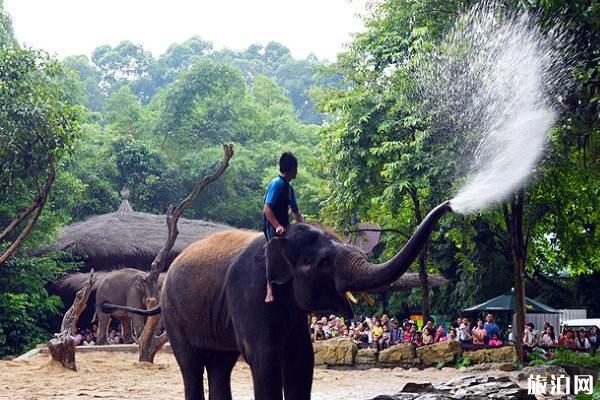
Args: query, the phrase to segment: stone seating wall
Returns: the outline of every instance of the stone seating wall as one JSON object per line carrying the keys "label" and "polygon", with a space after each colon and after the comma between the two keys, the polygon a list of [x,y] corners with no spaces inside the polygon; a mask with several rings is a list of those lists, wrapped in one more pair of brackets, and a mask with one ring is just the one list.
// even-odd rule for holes
{"label": "stone seating wall", "polygon": [[[381,351],[373,349],[359,349],[352,339],[345,337],[341,337],[313,343],[313,348],[315,359],[315,365],[331,367],[354,367],[358,368],[381,367],[423,368],[441,365],[451,364],[463,354],[463,350],[458,342],[443,342],[417,348],[412,344],[408,343],[396,345]],[[472,364],[496,362],[513,362],[516,358],[516,352],[514,346],[505,346],[498,348],[491,348],[465,352],[464,356],[470,358]]]}

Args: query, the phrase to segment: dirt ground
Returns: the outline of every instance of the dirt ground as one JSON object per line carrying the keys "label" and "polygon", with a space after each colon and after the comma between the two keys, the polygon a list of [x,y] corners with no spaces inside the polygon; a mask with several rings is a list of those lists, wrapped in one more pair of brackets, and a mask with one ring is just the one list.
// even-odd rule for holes
{"label": "dirt ground", "polygon": [[[39,354],[27,360],[0,361],[0,400],[34,400],[50,399],[83,400],[88,398],[118,400],[183,399],[183,384],[178,366],[172,354],[168,353],[159,353],[154,364],[138,363],[136,353],[101,352],[77,353],[78,372],[70,371],[51,361],[49,355]],[[473,372],[451,368],[416,370],[390,369],[344,370],[320,369],[315,369],[312,396],[313,400],[370,399],[380,394],[394,394],[408,381],[417,382],[421,381],[442,382],[460,376],[473,375]],[[233,399],[248,400],[253,398],[250,370],[245,362],[239,362],[234,369],[232,380]]]}

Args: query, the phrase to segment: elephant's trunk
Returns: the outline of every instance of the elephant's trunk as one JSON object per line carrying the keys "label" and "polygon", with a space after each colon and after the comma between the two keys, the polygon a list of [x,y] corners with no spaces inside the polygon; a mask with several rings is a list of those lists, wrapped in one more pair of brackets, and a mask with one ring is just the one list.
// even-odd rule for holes
{"label": "elephant's trunk", "polygon": [[428,239],[439,218],[447,212],[452,211],[448,200],[435,208],[427,215],[419,225],[413,235],[401,250],[390,260],[382,264],[371,264],[363,257],[357,257],[355,255],[346,261],[337,285],[337,290],[342,293],[349,290],[367,291],[373,289],[392,283],[405,273],[416,258]]}

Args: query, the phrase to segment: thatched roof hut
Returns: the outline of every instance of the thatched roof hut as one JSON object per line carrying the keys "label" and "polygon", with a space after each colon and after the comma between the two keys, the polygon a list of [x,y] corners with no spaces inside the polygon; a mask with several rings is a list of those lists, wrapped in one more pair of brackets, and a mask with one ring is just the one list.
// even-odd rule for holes
{"label": "thatched roof hut", "polygon": [[[158,252],[165,243],[167,238],[166,216],[133,211],[127,199],[126,197],[116,212],[91,217],[63,228],[59,234],[56,243],[37,252],[58,251],[67,252],[83,258],[85,262],[85,270],[92,268],[103,270],[119,268],[124,266],[142,269],[148,269]],[[213,233],[230,228],[226,225],[208,221],[180,218],[177,225],[179,234],[168,259],[168,264],[188,245]]]}

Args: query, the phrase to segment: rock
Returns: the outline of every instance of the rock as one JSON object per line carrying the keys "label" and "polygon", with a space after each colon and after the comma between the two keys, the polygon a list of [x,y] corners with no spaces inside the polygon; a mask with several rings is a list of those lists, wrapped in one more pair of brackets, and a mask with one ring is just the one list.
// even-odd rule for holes
{"label": "rock", "polygon": [[462,347],[458,342],[452,341],[447,341],[417,348],[416,352],[417,356],[420,360],[422,365],[426,367],[436,365],[441,362],[446,363],[454,361],[462,352]]}
{"label": "rock", "polygon": [[355,364],[362,364],[373,365],[377,363],[377,350],[375,349],[359,349],[357,353],[356,354],[355,360]]}
{"label": "rock", "polygon": [[324,341],[314,342],[313,344],[313,348],[315,360],[315,365],[348,366],[353,365],[358,348],[352,339],[347,337],[340,337]]}
{"label": "rock", "polygon": [[503,346],[505,347],[495,348],[483,349],[466,352],[464,353],[464,357],[470,358],[473,364],[478,364],[490,362],[512,362],[516,360],[517,356],[516,351],[514,346]]}
{"label": "rock", "polygon": [[537,375],[550,377],[552,375],[558,376],[563,375],[567,375],[566,370],[560,366],[556,365],[549,365],[548,364],[544,365],[530,366],[524,368],[516,373],[512,376],[518,381],[527,381],[530,376],[535,376]]}
{"label": "rock", "polygon": [[438,391],[434,387],[431,382],[424,382],[420,383],[410,382],[404,385],[400,391],[400,393],[430,393]]}
{"label": "rock", "polygon": [[378,357],[379,361],[382,365],[391,366],[401,365],[404,366],[412,366],[416,364],[416,355],[415,346],[410,343],[402,343],[390,347],[380,352]]}
{"label": "rock", "polygon": [[515,371],[516,369],[516,367],[514,363],[510,362],[508,363],[503,363],[498,365],[497,368],[502,371]]}

